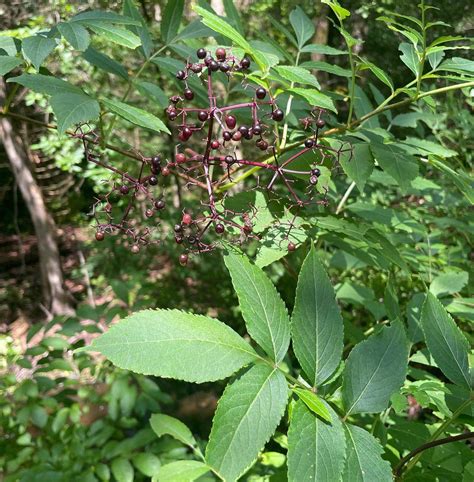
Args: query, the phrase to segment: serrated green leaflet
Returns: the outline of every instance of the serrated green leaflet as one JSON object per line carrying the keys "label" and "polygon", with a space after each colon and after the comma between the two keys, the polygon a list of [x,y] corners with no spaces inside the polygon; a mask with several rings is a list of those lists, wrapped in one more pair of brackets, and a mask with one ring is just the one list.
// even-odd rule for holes
{"label": "serrated green leaflet", "polygon": [[373,171],[374,165],[374,161],[369,144],[364,143],[354,144],[352,153],[342,153],[340,159],[340,163],[345,173],[353,180],[360,191],[363,191],[366,183]]}
{"label": "serrated green leaflet", "polygon": [[98,102],[85,94],[66,93],[54,95],[51,99],[51,106],[56,117],[57,121],[58,132],[62,134],[70,127],[76,124],[87,121],[95,120],[99,117],[100,111],[100,107]]}
{"label": "serrated green leaflet", "polygon": [[362,428],[347,424],[344,427],[346,438],[346,458],[342,478],[342,482],[392,482],[393,480],[390,463],[382,458],[383,448],[373,436]]}
{"label": "serrated green leaflet", "polygon": [[143,127],[160,132],[164,132],[170,135],[170,132],[164,123],[159,118],[144,110],[130,105],[123,102],[104,98],[101,101],[106,107],[124,119],[142,127]]}
{"label": "serrated green leaflet", "polygon": [[288,348],[290,340],[290,330],[288,313],[284,303],[274,286],[262,270],[253,264],[247,258],[229,250],[224,259],[231,276],[234,288],[239,298],[239,302],[248,332],[276,363],[282,360]]}
{"label": "serrated green leaflet", "polygon": [[288,387],[284,375],[279,371],[267,365],[259,364],[253,367],[236,381],[227,387],[218,404],[218,408],[214,417],[210,438],[206,450],[206,461],[225,481],[235,481],[245,472],[249,469],[266,443],[274,432],[284,412],[288,398]]}
{"label": "serrated green leaflet", "polygon": [[312,85],[319,89],[320,89],[320,85],[318,81],[314,75],[309,71],[301,67],[293,66],[276,66],[274,68],[280,76],[287,80],[291,82],[302,84]]}
{"label": "serrated green leaflet", "polygon": [[319,260],[313,247],[303,263],[299,276],[296,293],[295,307],[292,314],[291,325],[294,352],[304,371],[313,385],[319,385],[329,378],[340,363],[343,346],[343,322],[335,298],[335,294],[324,268]]}
{"label": "serrated green leaflet", "polygon": [[306,99],[306,100],[311,106],[320,107],[324,109],[330,110],[337,113],[337,110],[334,105],[333,100],[329,96],[325,95],[314,89],[292,88],[287,91],[296,94]]}
{"label": "serrated green leaflet", "polygon": [[119,45],[134,49],[141,45],[141,40],[139,36],[128,30],[124,28],[102,23],[89,22],[88,25],[95,33],[101,36],[110,41]]}
{"label": "serrated green leaflet", "polygon": [[69,22],[65,23],[58,23],[58,29],[61,34],[71,45],[71,46],[77,50],[84,51],[88,48],[90,41],[90,37],[89,33],[86,28],[79,23],[75,22]]}
{"label": "serrated green leaflet", "polygon": [[0,76],[4,75],[23,63],[21,59],[17,57],[7,56],[0,56]]}
{"label": "serrated green leaflet", "polygon": [[163,20],[161,23],[161,36],[164,42],[168,44],[176,37],[181,21],[183,15],[184,5],[184,0],[176,0],[172,1],[168,1],[164,10],[163,16]]}
{"label": "serrated green leaflet", "polygon": [[380,331],[354,347],[346,361],[342,391],[342,396],[346,414],[366,412],[371,413],[380,412],[387,408],[391,395],[400,388],[405,379],[408,361],[408,344],[403,326],[400,322],[395,322],[389,327],[383,327]]}
{"label": "serrated green leaflet", "polygon": [[56,46],[56,42],[52,39],[41,35],[36,35],[29,37],[25,38],[22,42],[22,48],[24,57],[32,63],[36,70],[38,70],[43,62]]}
{"label": "serrated green leaflet", "polygon": [[323,401],[313,392],[309,390],[295,387],[297,388],[292,388],[293,393],[295,393],[306,406],[311,411],[325,420],[330,423],[332,421],[330,413]]}
{"label": "serrated green leaflet", "polygon": [[210,471],[209,467],[201,462],[190,460],[180,460],[182,461],[173,462],[162,466],[153,481],[162,482],[192,482],[200,477]]}
{"label": "serrated green leaflet", "polygon": [[150,419],[150,424],[154,432],[160,437],[166,434],[170,435],[185,444],[193,447],[196,443],[194,437],[188,427],[181,421],[173,417],[163,414],[153,414]]}
{"label": "serrated green leaflet", "polygon": [[316,417],[300,399],[293,408],[288,435],[288,482],[312,481],[317,482],[333,482],[339,480],[344,465],[345,451],[345,439],[343,427],[336,413],[327,405],[327,409],[332,419],[332,423],[328,423]]}
{"label": "serrated green leaflet", "polygon": [[203,316],[186,313],[176,310],[148,310],[138,312],[123,320],[93,342],[89,349],[99,351],[119,367],[140,373],[195,382],[211,381],[228,377],[243,366],[253,362],[258,358],[253,349],[236,333],[229,327],[217,320]]}
{"label": "serrated green leaflet", "polygon": [[8,82],[17,83],[34,91],[45,94],[50,95],[64,94],[68,93],[83,94],[82,90],[66,81],[52,76],[48,76],[40,74],[23,74],[19,76],[10,78],[6,81]]}
{"label": "serrated green leaflet", "polygon": [[422,310],[421,323],[424,332],[427,345],[430,352],[438,366],[449,379],[455,383],[467,388],[471,388],[471,381],[468,358],[469,347],[469,343],[446,310],[436,297],[432,293],[428,293]]}

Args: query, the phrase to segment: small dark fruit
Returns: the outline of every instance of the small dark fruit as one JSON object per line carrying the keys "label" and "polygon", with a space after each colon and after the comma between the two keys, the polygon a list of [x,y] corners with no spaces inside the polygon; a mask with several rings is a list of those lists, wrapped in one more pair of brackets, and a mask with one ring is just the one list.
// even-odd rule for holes
{"label": "small dark fruit", "polygon": [[202,65],[199,63],[195,63],[197,64],[193,64],[190,68],[194,73],[200,73],[202,70]]}
{"label": "small dark fruit", "polygon": [[206,58],[207,54],[207,51],[203,48],[199,48],[196,53],[196,54],[199,59],[202,59]]}
{"label": "small dark fruit", "polygon": [[176,235],[175,238],[175,242],[178,244],[182,244],[184,239],[182,236],[178,235]]}
{"label": "small dark fruit", "polygon": [[261,139],[256,142],[257,147],[262,151],[267,149],[268,147],[268,142],[262,139]]}
{"label": "small dark fruit", "polygon": [[170,170],[166,165],[164,168],[163,166],[162,173],[161,171],[162,176],[166,177],[170,175]]}
{"label": "small dark fruit", "polygon": [[272,119],[277,122],[279,122],[283,120],[284,116],[284,114],[282,110],[280,109],[276,109],[272,114]]}
{"label": "small dark fruit", "polygon": [[261,135],[262,131],[262,126],[261,128],[260,124],[255,124],[257,125],[253,126],[252,131],[254,135]]}
{"label": "small dark fruit", "polygon": [[248,69],[250,66],[251,62],[249,58],[247,57],[245,57],[241,60],[240,65],[242,69]]}
{"label": "small dark fruit", "polygon": [[192,135],[192,130],[188,127],[187,126],[183,128],[181,132],[183,136],[183,140],[188,140]]}
{"label": "small dark fruit", "polygon": [[145,214],[145,215],[147,218],[151,218],[153,215],[153,210],[151,209],[146,209]]}
{"label": "small dark fruit", "polygon": [[186,254],[181,254],[179,257],[179,261],[180,265],[185,266],[187,265],[188,261],[188,255]]}
{"label": "small dark fruit", "polygon": [[186,74],[183,70],[179,70],[176,74],[176,78],[179,80],[184,80],[186,76]]}
{"label": "small dark fruit", "polygon": [[150,185],[155,186],[158,184],[158,178],[155,176],[151,176],[148,180],[148,181]]}
{"label": "small dark fruit", "polygon": [[194,97],[194,92],[190,89],[188,88],[184,90],[184,97],[188,100],[192,100]]}
{"label": "small dark fruit", "polygon": [[126,185],[122,185],[120,188],[120,193],[124,195],[128,194],[129,192],[129,187]]}
{"label": "small dark fruit", "polygon": [[288,244],[288,251],[292,252],[296,250],[296,245],[294,243],[290,242]]}
{"label": "small dark fruit", "polygon": [[214,149],[218,149],[220,145],[219,141],[215,140],[214,139],[211,143],[211,148]]}
{"label": "small dark fruit", "polygon": [[168,110],[167,113],[168,118],[170,121],[174,121],[176,119],[177,115],[177,111],[174,109],[172,110]]}
{"label": "small dark fruit", "polygon": [[224,233],[225,229],[224,225],[221,223],[217,223],[215,227],[215,230],[217,234],[221,234]]}
{"label": "small dark fruit", "polygon": [[319,177],[321,174],[321,172],[319,168],[315,168],[311,170],[311,175],[314,176]]}
{"label": "small dark fruit", "polygon": [[105,235],[103,231],[97,231],[95,235],[95,239],[98,241],[103,241],[105,237]]}
{"label": "small dark fruit", "polygon": [[213,60],[214,60],[211,55],[206,55],[205,60],[204,58],[204,63],[208,68]]}
{"label": "small dark fruit", "polygon": [[217,47],[215,54],[217,59],[220,60],[225,60],[226,56],[226,51],[224,48],[220,47],[218,49]]}
{"label": "small dark fruit", "polygon": [[209,69],[213,72],[217,72],[215,71],[219,70],[219,64],[214,60],[212,60],[209,64]]}
{"label": "small dark fruit", "polygon": [[239,131],[244,137],[248,132],[249,130],[247,126],[241,125],[243,126],[240,126],[238,130],[239,130]]}
{"label": "small dark fruit", "polygon": [[190,214],[186,213],[185,213],[182,218],[182,224],[186,225],[190,225],[192,222],[192,218]]}
{"label": "small dark fruit", "polygon": [[203,110],[204,111],[199,111],[198,115],[198,119],[202,122],[206,121],[208,118],[208,112]]}
{"label": "small dark fruit", "polygon": [[222,71],[220,72],[227,73],[230,69],[230,67],[228,63],[226,62],[223,62],[219,63],[219,69]]}
{"label": "small dark fruit", "polygon": [[252,233],[252,226],[248,224],[244,224],[243,229],[243,230],[247,235]]}
{"label": "small dark fruit", "polygon": [[131,250],[132,253],[135,254],[139,253],[140,249],[140,248],[137,244],[133,244],[135,245],[132,245]]}
{"label": "small dark fruit", "polygon": [[226,124],[229,129],[234,129],[236,125],[236,119],[234,116],[230,115],[228,115],[227,117],[226,115],[225,122]]}
{"label": "small dark fruit", "polygon": [[197,240],[195,236],[191,235],[190,234],[187,239],[190,244],[195,244]]}
{"label": "small dark fruit", "polygon": [[314,145],[314,141],[311,139],[306,139],[304,143],[305,147],[309,149],[313,147]]}
{"label": "small dark fruit", "polygon": [[312,175],[309,180],[310,184],[312,185],[316,185],[318,182],[318,177],[313,175]]}
{"label": "small dark fruit", "polygon": [[224,141],[230,141],[232,137],[232,133],[228,131],[224,131],[223,133],[223,137]]}
{"label": "small dark fruit", "polygon": [[325,126],[326,122],[322,119],[318,119],[316,123],[317,127],[319,128],[323,128]]}
{"label": "small dark fruit", "polygon": [[234,158],[231,156],[229,155],[224,157],[226,158],[224,159],[227,164],[232,164],[234,162]]}
{"label": "small dark fruit", "polygon": [[181,224],[177,224],[174,226],[174,230],[176,233],[180,233],[182,230],[182,226]]}
{"label": "small dark fruit", "polygon": [[260,87],[256,89],[256,97],[259,99],[264,99],[266,96],[267,92],[264,88]]}
{"label": "small dark fruit", "polygon": [[165,202],[162,200],[157,200],[159,201],[155,201],[154,205],[157,210],[161,210],[165,208]]}

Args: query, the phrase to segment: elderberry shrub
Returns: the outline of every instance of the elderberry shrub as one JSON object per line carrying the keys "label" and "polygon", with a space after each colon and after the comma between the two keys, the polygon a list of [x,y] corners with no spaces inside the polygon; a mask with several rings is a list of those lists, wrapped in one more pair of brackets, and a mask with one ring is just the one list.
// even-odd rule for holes
{"label": "elderberry shrub", "polygon": [[[165,160],[158,153],[150,157],[136,156],[141,165],[138,175],[122,172],[104,162],[99,163],[120,176],[112,190],[93,205],[96,222],[96,240],[101,241],[111,234],[127,235],[132,253],[138,253],[141,247],[165,236],[169,230],[162,227],[160,221],[167,206],[165,189],[169,182],[170,173],[186,182],[185,187],[201,193],[200,203],[182,207],[183,214],[172,214],[176,223],[170,234],[174,240],[184,251],[179,257],[179,264],[187,265],[190,254],[204,253],[214,250],[222,239],[240,244],[250,239],[258,239],[259,232],[253,230],[257,209],[251,205],[241,209],[231,209],[225,201],[229,196],[223,186],[233,181],[238,171],[248,168],[257,168],[259,172],[257,185],[248,189],[264,188],[274,195],[275,183],[279,185],[278,195],[283,197],[289,211],[296,217],[300,210],[311,204],[327,204],[327,192],[320,186],[321,166],[328,158],[333,168],[337,167],[340,153],[351,150],[334,149],[319,140],[319,132],[325,125],[324,110],[317,107],[311,108],[308,116],[300,120],[308,134],[289,156],[280,151],[275,133],[276,126],[286,122],[285,113],[277,104],[271,89],[253,85],[246,75],[253,64],[248,57],[236,58],[230,49],[218,47],[213,54],[202,47],[196,51],[198,62],[188,62],[175,74],[180,86],[180,91],[171,96],[165,113],[178,138],[173,159]],[[248,93],[248,99],[240,102],[224,104],[219,94],[231,78],[240,80],[242,91]],[[207,105],[196,105],[198,97],[193,89],[191,79],[199,79],[208,93]],[[93,144],[88,143],[83,135],[86,156],[90,161],[98,163]],[[285,237],[287,250],[294,251],[297,246],[290,240],[291,222]],[[295,162],[308,152],[312,156],[303,169]],[[126,209],[119,216],[112,212],[126,201]],[[144,213],[144,221],[134,219],[133,215],[140,212]],[[322,199],[314,199],[322,191]],[[136,209],[136,204],[140,204],[142,209]]]}

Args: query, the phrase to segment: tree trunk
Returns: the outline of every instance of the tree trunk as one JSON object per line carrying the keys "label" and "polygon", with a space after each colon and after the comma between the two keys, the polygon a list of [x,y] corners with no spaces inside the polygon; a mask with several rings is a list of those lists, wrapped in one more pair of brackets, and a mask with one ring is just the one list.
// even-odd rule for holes
{"label": "tree trunk", "polygon": [[[34,177],[29,167],[28,156],[20,141],[16,137],[12,123],[8,118],[1,116],[0,121],[0,135],[6,153],[11,165],[13,173],[31,217],[38,242],[39,263],[43,294],[46,308],[54,315],[73,313],[69,296],[63,286],[63,276],[61,268],[59,252],[55,237],[56,231],[55,223],[47,209],[41,190]],[[4,103],[6,91],[4,81],[0,80],[0,104]]]}

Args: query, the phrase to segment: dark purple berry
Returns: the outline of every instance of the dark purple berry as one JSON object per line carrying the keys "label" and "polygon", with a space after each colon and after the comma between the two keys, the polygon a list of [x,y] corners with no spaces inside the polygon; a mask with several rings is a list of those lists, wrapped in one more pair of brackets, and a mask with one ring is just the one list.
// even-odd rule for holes
{"label": "dark purple berry", "polygon": [[212,60],[209,65],[209,69],[213,72],[217,72],[215,71],[219,70],[219,64],[214,60]]}
{"label": "dark purple berry", "polygon": [[203,48],[199,48],[196,53],[196,54],[199,59],[203,59],[206,58],[207,53],[205,49]]}
{"label": "dark purple berry", "polygon": [[225,73],[229,72],[230,68],[229,64],[226,62],[223,62],[219,63],[219,68],[221,71],[221,72]]}
{"label": "dark purple berry", "polygon": [[148,181],[150,185],[155,186],[158,184],[158,178],[155,176],[151,176],[148,180]]}
{"label": "dark purple berry", "polygon": [[182,266],[186,266],[188,262],[188,255],[186,254],[181,254],[179,257],[179,262]]}
{"label": "dark purple berry", "polygon": [[242,137],[242,135],[240,131],[237,131],[233,133],[232,139],[235,141],[240,141]]}
{"label": "dark purple berry", "polygon": [[220,47],[218,48],[217,48],[215,53],[218,60],[225,60],[226,56],[226,51],[224,48]]}
{"label": "dark purple berry", "polygon": [[195,73],[200,73],[202,70],[202,65],[198,63],[194,64],[189,68]]}
{"label": "dark purple berry", "polygon": [[176,74],[176,78],[179,80],[184,80],[186,76],[186,74],[183,70],[179,70]]}
{"label": "dark purple berry", "polygon": [[98,241],[103,241],[105,237],[105,235],[103,231],[97,231],[95,235],[95,239]]}
{"label": "dark purple berry", "polygon": [[321,174],[321,172],[319,168],[315,168],[311,170],[311,175],[314,176],[319,177]]}
{"label": "dark purple berry", "polygon": [[161,210],[165,208],[165,202],[162,200],[157,200],[159,201],[155,201],[154,205],[157,210]]}
{"label": "dark purple berry", "polygon": [[192,100],[194,97],[194,93],[191,89],[187,88],[184,91],[184,97],[188,100]]}
{"label": "dark purple berry", "polygon": [[268,142],[262,139],[261,139],[256,142],[257,147],[262,151],[267,149],[268,147]]}
{"label": "dark purple berry", "polygon": [[313,175],[313,176],[310,177],[309,181],[311,185],[316,185],[318,182],[318,177]]}
{"label": "dark purple berry", "polygon": [[153,215],[153,210],[151,209],[146,209],[145,214],[145,215],[147,218],[151,218]]}
{"label": "dark purple berry", "polygon": [[213,60],[214,61],[215,60],[211,57],[213,56],[207,55],[204,60],[204,63],[208,68]]}
{"label": "dark purple berry", "polygon": [[175,242],[178,244],[182,244],[184,239],[182,236],[178,235],[176,235],[175,238]]}
{"label": "dark purple berry", "polygon": [[266,96],[267,92],[264,88],[260,87],[256,89],[256,97],[259,99],[264,99]]}
{"label": "dark purple berry", "polygon": [[206,111],[199,111],[198,115],[198,119],[203,122],[207,120],[208,118],[208,112]]}
{"label": "dark purple berry", "polygon": [[120,188],[120,193],[124,195],[128,194],[129,192],[129,187],[126,185],[122,185]]}
{"label": "dark purple berry", "polygon": [[228,155],[227,157],[226,155],[224,159],[227,164],[232,164],[234,162],[234,158],[232,156]]}
{"label": "dark purple berry", "polygon": [[306,139],[304,143],[305,147],[309,149],[313,147],[314,145],[314,141],[311,139]]}
{"label": "dark purple berry", "polygon": [[224,233],[225,229],[224,225],[222,223],[219,223],[215,226],[215,230],[217,234],[221,234]]}
{"label": "dark purple berry", "polygon": [[242,69],[247,69],[249,68],[251,63],[249,58],[247,57],[245,57],[241,60],[240,65]]}
{"label": "dark purple berry", "polygon": [[279,122],[283,120],[284,116],[284,114],[282,110],[280,109],[276,109],[272,114],[272,119],[277,122]]}
{"label": "dark purple berry", "polygon": [[236,119],[234,116],[230,115],[228,115],[227,117],[226,115],[225,122],[226,124],[229,129],[234,129],[236,125]]}
{"label": "dark purple berry", "polygon": [[230,141],[232,137],[232,133],[228,131],[224,131],[223,133],[223,137],[224,141]]}
{"label": "dark purple berry", "polygon": [[176,233],[180,233],[182,230],[182,225],[180,224],[176,224],[174,227],[175,234]]}
{"label": "dark purple berry", "polygon": [[325,126],[326,122],[322,119],[318,119],[316,123],[317,127],[319,128],[323,128]]}
{"label": "dark purple berry", "polygon": [[195,244],[197,240],[195,236],[191,235],[190,234],[187,239],[190,244]]}
{"label": "dark purple berry", "polygon": [[253,134],[256,135],[261,135],[262,131],[260,124],[256,124],[252,129]]}
{"label": "dark purple berry", "polygon": [[243,135],[241,136],[246,136],[249,130],[247,126],[240,126],[238,130],[239,130],[239,132]]}

